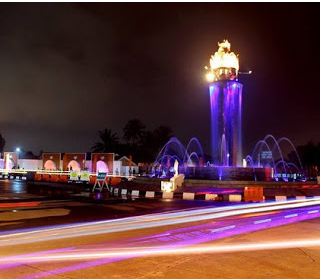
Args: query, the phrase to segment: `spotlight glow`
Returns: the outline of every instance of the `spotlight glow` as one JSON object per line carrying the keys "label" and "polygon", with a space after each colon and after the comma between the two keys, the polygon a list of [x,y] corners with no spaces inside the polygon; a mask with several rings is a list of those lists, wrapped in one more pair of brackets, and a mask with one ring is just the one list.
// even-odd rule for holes
{"label": "spotlight glow", "polygon": [[215,78],[214,74],[212,72],[208,72],[206,75],[206,80],[209,82],[213,82]]}

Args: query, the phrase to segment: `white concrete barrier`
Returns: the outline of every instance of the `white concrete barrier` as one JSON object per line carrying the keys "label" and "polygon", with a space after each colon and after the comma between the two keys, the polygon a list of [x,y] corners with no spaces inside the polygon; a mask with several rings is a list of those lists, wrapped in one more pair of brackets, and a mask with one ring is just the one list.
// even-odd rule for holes
{"label": "white concrete barrier", "polygon": [[139,194],[139,190],[132,190],[131,195],[133,196],[137,196],[138,198]]}
{"label": "white concrete barrier", "polygon": [[242,195],[238,194],[233,194],[229,195],[229,201],[234,202],[241,202],[242,200]]}
{"label": "white concrete barrier", "polygon": [[206,194],[205,196],[205,200],[216,200],[218,196],[217,194]]}
{"label": "white concrete barrier", "polygon": [[155,196],[155,192],[153,191],[146,191],[146,193],[145,197],[148,198],[154,198]]}
{"label": "white concrete barrier", "polygon": [[172,199],[174,194],[173,192],[163,192],[162,197],[163,198],[167,198]]}
{"label": "white concrete barrier", "polygon": [[275,201],[286,201],[287,199],[287,197],[285,196],[275,196]]}
{"label": "white concrete barrier", "polygon": [[195,196],[195,193],[193,193],[183,192],[183,199],[188,200],[193,200]]}
{"label": "white concrete barrier", "polygon": [[127,195],[127,189],[122,189],[121,191],[121,195]]}

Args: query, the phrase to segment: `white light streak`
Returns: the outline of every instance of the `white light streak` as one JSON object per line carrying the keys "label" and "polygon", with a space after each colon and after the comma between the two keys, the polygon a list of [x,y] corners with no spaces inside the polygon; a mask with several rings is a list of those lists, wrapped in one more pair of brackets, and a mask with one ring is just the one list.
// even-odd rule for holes
{"label": "white light streak", "polygon": [[299,215],[297,214],[292,214],[284,216],[284,218],[289,218],[296,217]]}
{"label": "white light streak", "polygon": [[252,243],[247,243],[231,245],[208,244],[205,246],[172,248],[174,247],[155,247],[129,248],[120,248],[116,250],[92,250],[88,249],[84,250],[77,250],[72,253],[58,253],[39,256],[30,256],[27,258],[23,256],[4,257],[0,258],[0,264],[17,263],[32,263],[62,261],[85,260],[91,259],[110,258],[121,257],[125,258],[132,257],[145,257],[163,255],[197,254],[212,253],[223,253],[265,250],[271,250],[292,248],[313,247],[320,246],[320,239],[312,239],[310,240],[282,241],[278,242]]}
{"label": "white light streak", "polygon": [[172,225],[210,220],[227,217],[260,212],[269,211],[289,209],[308,206],[319,205],[319,199],[307,199],[303,201],[300,200],[276,202],[272,203],[261,203],[255,204],[237,205],[219,208],[215,207],[193,210],[185,210],[178,212],[163,213],[146,215],[132,217],[119,219],[94,222],[55,227],[22,232],[18,233],[0,235],[0,246],[7,246],[21,244],[76,237],[111,233],[131,230],[135,230]]}
{"label": "white light streak", "polygon": [[259,224],[269,222],[271,222],[271,219],[266,219],[262,220],[254,221],[254,224]]}
{"label": "white light streak", "polygon": [[215,233],[216,232],[221,232],[226,230],[235,228],[237,226],[234,225],[230,225],[232,226],[228,226],[224,227],[211,230],[211,232]]}

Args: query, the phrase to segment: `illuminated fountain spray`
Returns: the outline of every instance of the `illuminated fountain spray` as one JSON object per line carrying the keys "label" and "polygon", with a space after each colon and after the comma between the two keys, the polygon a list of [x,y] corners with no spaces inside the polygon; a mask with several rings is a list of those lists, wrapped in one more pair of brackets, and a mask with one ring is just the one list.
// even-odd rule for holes
{"label": "illuminated fountain spray", "polygon": [[210,67],[204,67],[208,70],[206,77],[209,83],[210,102],[211,110],[211,134],[212,160],[215,165],[228,166],[242,166],[242,125],[241,121],[242,115],[242,84],[237,81],[239,66],[239,60],[235,53],[230,51],[230,44],[226,39],[223,42],[218,44],[219,48],[217,52],[210,57]]}
{"label": "illuminated fountain spray", "polygon": [[[288,138],[284,137],[277,139],[271,134],[266,135],[263,139],[257,142],[251,155],[247,155],[243,160],[242,155],[242,84],[238,82],[238,74],[251,74],[251,71],[245,72],[239,72],[239,61],[237,55],[230,50],[232,45],[225,39],[223,42],[218,44],[218,49],[210,59],[210,66],[204,68],[207,70],[206,77],[209,83],[209,88],[211,115],[211,162],[205,155],[200,141],[194,137],[188,142],[187,146],[183,145],[176,137],[172,137],[163,147],[158,154],[152,167],[150,175],[163,178],[172,176],[178,173],[184,174],[185,178],[217,180],[250,180],[259,181],[282,180],[299,180],[304,179],[301,160],[298,153],[293,144]],[[281,144],[287,146],[287,150],[292,153],[286,159],[286,150],[282,150]],[[294,158],[295,163],[290,162]]]}

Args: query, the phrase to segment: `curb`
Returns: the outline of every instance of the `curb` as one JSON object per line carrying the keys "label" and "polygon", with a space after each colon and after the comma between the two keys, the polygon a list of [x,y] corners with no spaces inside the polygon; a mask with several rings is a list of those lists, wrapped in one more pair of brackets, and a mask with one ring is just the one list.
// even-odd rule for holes
{"label": "curb", "polygon": [[311,198],[320,198],[320,196],[291,196],[275,195],[277,196],[272,196],[264,197],[264,201],[266,200],[279,201],[296,200],[306,199]]}
{"label": "curb", "polygon": [[168,199],[196,200],[220,201],[241,202],[242,200],[242,194],[232,194],[228,195],[209,193],[207,194],[203,193],[181,192],[171,192],[153,191],[149,191],[131,190],[119,188],[111,188],[111,195],[115,197],[124,197],[122,198],[130,197],[135,198]]}
{"label": "curb", "polygon": [[[244,202],[243,194],[226,194],[204,193],[180,192],[171,192],[153,191],[149,191],[131,190],[119,188],[111,188],[111,195],[115,197],[120,197],[125,198],[129,197],[136,198],[161,199],[170,199],[193,200],[221,201],[234,202]],[[297,200],[311,198],[319,198],[319,196],[287,196],[277,195],[275,196],[263,197],[263,200],[260,202],[267,201],[278,201]]]}
{"label": "curb", "polygon": [[15,180],[27,180],[27,177],[22,175],[16,175],[10,174],[6,175],[4,174],[0,174],[0,179],[4,179]]}

